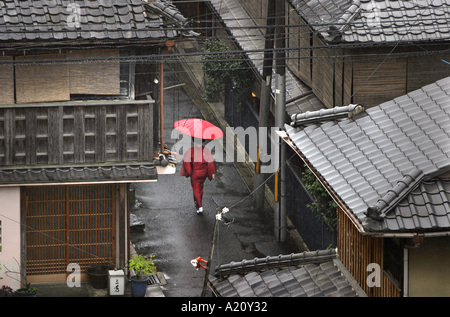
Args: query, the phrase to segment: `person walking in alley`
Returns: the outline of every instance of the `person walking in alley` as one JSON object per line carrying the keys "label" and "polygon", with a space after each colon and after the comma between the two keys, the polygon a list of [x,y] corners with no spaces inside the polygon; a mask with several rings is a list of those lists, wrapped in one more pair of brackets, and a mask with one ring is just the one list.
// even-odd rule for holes
{"label": "person walking in alley", "polygon": [[204,183],[207,177],[210,181],[215,179],[216,167],[213,157],[209,149],[203,146],[202,139],[193,138],[194,144],[184,155],[180,175],[191,178],[191,186],[193,191],[194,201],[197,210],[197,214],[202,214],[203,210],[202,200],[204,188]]}

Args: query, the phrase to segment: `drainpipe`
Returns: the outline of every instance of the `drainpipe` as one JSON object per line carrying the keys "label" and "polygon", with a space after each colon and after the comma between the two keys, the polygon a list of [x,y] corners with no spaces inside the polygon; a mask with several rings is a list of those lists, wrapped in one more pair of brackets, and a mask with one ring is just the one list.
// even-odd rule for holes
{"label": "drainpipe", "polygon": [[403,282],[403,295],[404,297],[408,297],[409,295],[409,289],[408,291],[409,283],[409,257],[408,259],[409,254],[409,250],[406,248],[404,248],[403,257],[404,257]]}

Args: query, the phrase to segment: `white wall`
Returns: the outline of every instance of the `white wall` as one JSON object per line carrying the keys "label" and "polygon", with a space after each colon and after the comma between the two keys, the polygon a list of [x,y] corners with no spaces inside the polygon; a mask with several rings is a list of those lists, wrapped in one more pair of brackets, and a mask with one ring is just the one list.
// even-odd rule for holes
{"label": "white wall", "polygon": [[0,286],[7,285],[15,289],[20,288],[20,283],[12,278],[10,276],[18,278],[18,275],[12,274],[5,275],[6,268],[10,270],[10,271],[19,272],[20,268],[18,264],[20,261],[21,250],[20,209],[20,187],[10,187],[6,188],[0,188],[0,210],[1,232],[1,241],[2,249],[0,252],[0,263],[1,267],[0,272]]}
{"label": "white wall", "polygon": [[412,297],[420,296],[421,297],[430,296],[437,297],[450,297],[450,237],[436,237],[434,238],[425,238],[424,242],[417,248],[409,249],[409,296]]}

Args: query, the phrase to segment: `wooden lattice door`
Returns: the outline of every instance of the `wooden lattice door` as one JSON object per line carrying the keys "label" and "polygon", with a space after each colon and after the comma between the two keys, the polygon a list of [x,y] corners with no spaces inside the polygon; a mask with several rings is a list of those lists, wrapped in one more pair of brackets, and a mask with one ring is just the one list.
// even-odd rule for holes
{"label": "wooden lattice door", "polygon": [[90,266],[96,264],[105,264],[109,265],[113,263],[115,250],[115,236],[114,232],[115,214],[115,185],[100,185],[46,186],[26,187],[26,225],[27,231],[26,240],[27,248],[26,259],[28,280],[43,281],[65,280],[69,263],[77,263],[83,272]]}

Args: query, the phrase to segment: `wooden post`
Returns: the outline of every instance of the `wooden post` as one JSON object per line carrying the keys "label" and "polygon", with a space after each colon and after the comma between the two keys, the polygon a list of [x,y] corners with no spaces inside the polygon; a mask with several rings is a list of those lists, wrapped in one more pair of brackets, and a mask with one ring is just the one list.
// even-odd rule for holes
{"label": "wooden post", "polygon": [[221,212],[221,208],[217,206],[216,211],[215,223],[214,225],[213,236],[212,238],[210,252],[207,263],[207,270],[206,268],[204,283],[202,292],[201,297],[205,297],[207,285],[209,280],[209,275],[211,264],[212,259],[215,245],[217,234],[218,221],[219,221],[217,217]]}
{"label": "wooden post", "polygon": [[[262,137],[260,134],[264,128],[268,127],[269,112],[272,76],[273,56],[272,49],[274,45],[274,26],[275,0],[268,0],[267,26],[265,40],[265,47],[261,85],[260,101],[259,120],[258,147],[257,153],[258,155],[256,164],[257,164],[254,183],[255,192],[254,193],[254,208],[261,209],[264,205],[264,200],[265,186],[262,186],[266,179],[265,174],[261,172],[261,157],[266,158],[267,152],[267,147],[266,142],[260,142]],[[267,138],[267,134],[263,137]]]}

